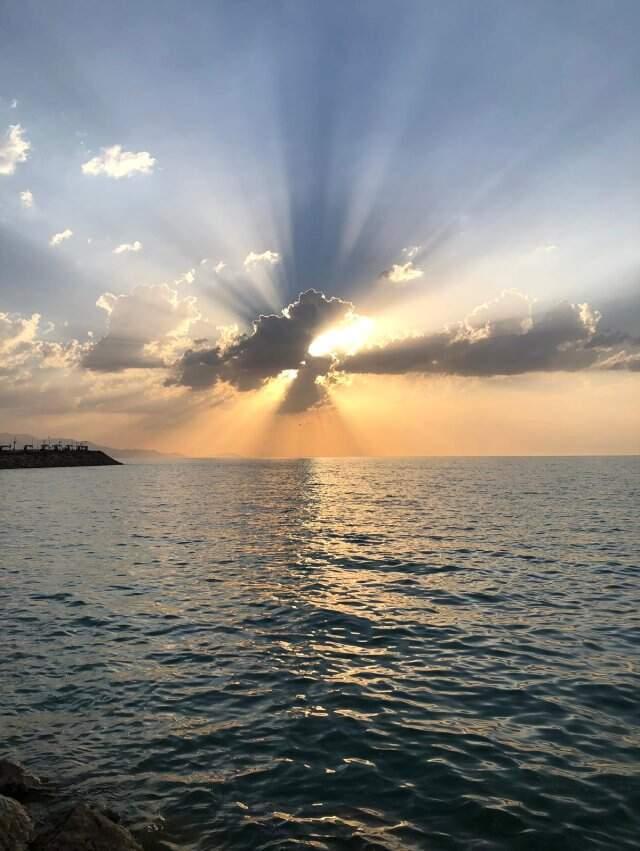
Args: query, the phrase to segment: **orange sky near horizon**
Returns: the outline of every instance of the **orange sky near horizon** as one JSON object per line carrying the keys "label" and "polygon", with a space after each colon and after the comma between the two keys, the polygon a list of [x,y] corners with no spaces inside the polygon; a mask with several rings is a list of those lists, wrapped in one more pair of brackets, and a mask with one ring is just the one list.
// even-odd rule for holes
{"label": "orange sky near horizon", "polygon": [[288,382],[277,378],[259,390],[246,393],[230,393],[224,401],[211,407],[205,398],[195,407],[188,407],[185,393],[185,414],[174,422],[130,413],[71,413],[6,423],[21,432],[79,437],[119,448],[148,448],[195,457],[234,455],[253,457],[345,456],[634,454],[640,452],[640,376],[636,373],[588,373],[535,374],[504,378],[482,378],[352,375],[345,384],[329,387],[331,405],[285,416],[277,411]]}

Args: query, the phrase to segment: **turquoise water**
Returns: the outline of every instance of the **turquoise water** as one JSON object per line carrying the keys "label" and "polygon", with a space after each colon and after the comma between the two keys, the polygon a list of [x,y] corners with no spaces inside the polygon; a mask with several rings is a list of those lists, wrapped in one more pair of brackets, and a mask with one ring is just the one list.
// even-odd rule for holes
{"label": "turquoise water", "polygon": [[0,472],[2,503],[0,529],[0,746],[54,779],[70,797],[92,796],[120,810],[153,849],[636,849],[640,842],[640,458],[595,459],[479,459],[238,461]]}

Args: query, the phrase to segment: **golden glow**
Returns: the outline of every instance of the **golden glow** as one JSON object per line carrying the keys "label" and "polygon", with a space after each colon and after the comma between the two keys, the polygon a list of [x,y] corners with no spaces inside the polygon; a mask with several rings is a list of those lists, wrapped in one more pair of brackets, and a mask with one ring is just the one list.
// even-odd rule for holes
{"label": "golden glow", "polygon": [[367,317],[351,314],[343,322],[321,334],[313,340],[308,350],[309,354],[313,357],[319,357],[342,354],[353,354],[363,347],[371,338],[374,327],[374,321]]}
{"label": "golden glow", "polygon": [[275,377],[267,380],[260,392],[265,399],[274,400],[281,400],[284,396],[289,384],[298,376],[298,369],[287,369],[282,371]]}
{"label": "golden glow", "polygon": [[118,412],[105,412],[96,405],[94,410],[7,420],[7,430],[68,435],[81,434],[94,441],[111,446],[139,446],[190,456],[284,456],[289,457],[335,455],[510,455],[633,454],[639,452],[640,414],[637,373],[591,373],[579,376],[567,373],[530,375],[490,380],[440,377],[353,375],[344,382],[336,376],[325,385],[333,406],[309,410],[297,415],[283,415],[278,411],[293,375],[278,376],[256,391],[242,393],[230,390],[199,394],[165,387],[166,398],[157,404],[164,417],[149,416],[146,409],[131,411],[127,396]]}

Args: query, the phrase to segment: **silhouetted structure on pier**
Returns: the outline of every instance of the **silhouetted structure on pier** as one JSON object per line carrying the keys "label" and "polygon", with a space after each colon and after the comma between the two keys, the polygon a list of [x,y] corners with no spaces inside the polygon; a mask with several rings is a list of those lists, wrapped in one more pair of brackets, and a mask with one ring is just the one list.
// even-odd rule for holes
{"label": "silhouetted structure on pier", "polygon": [[16,439],[12,443],[0,444],[0,469],[17,469],[41,467],[105,466],[110,465],[117,465],[121,464],[101,450],[90,449],[88,444],[82,442],[72,443],[52,442],[48,439],[40,442],[39,446],[25,443],[20,449],[16,448]]}

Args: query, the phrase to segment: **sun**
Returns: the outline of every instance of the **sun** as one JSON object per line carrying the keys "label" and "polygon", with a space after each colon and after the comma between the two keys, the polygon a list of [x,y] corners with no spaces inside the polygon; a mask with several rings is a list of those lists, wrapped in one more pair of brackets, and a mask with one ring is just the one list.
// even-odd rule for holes
{"label": "sun", "polygon": [[363,347],[373,334],[374,321],[370,318],[354,314],[350,314],[342,323],[322,333],[313,340],[308,349],[308,353],[313,357],[322,357],[333,355],[345,354],[349,355],[353,354]]}

